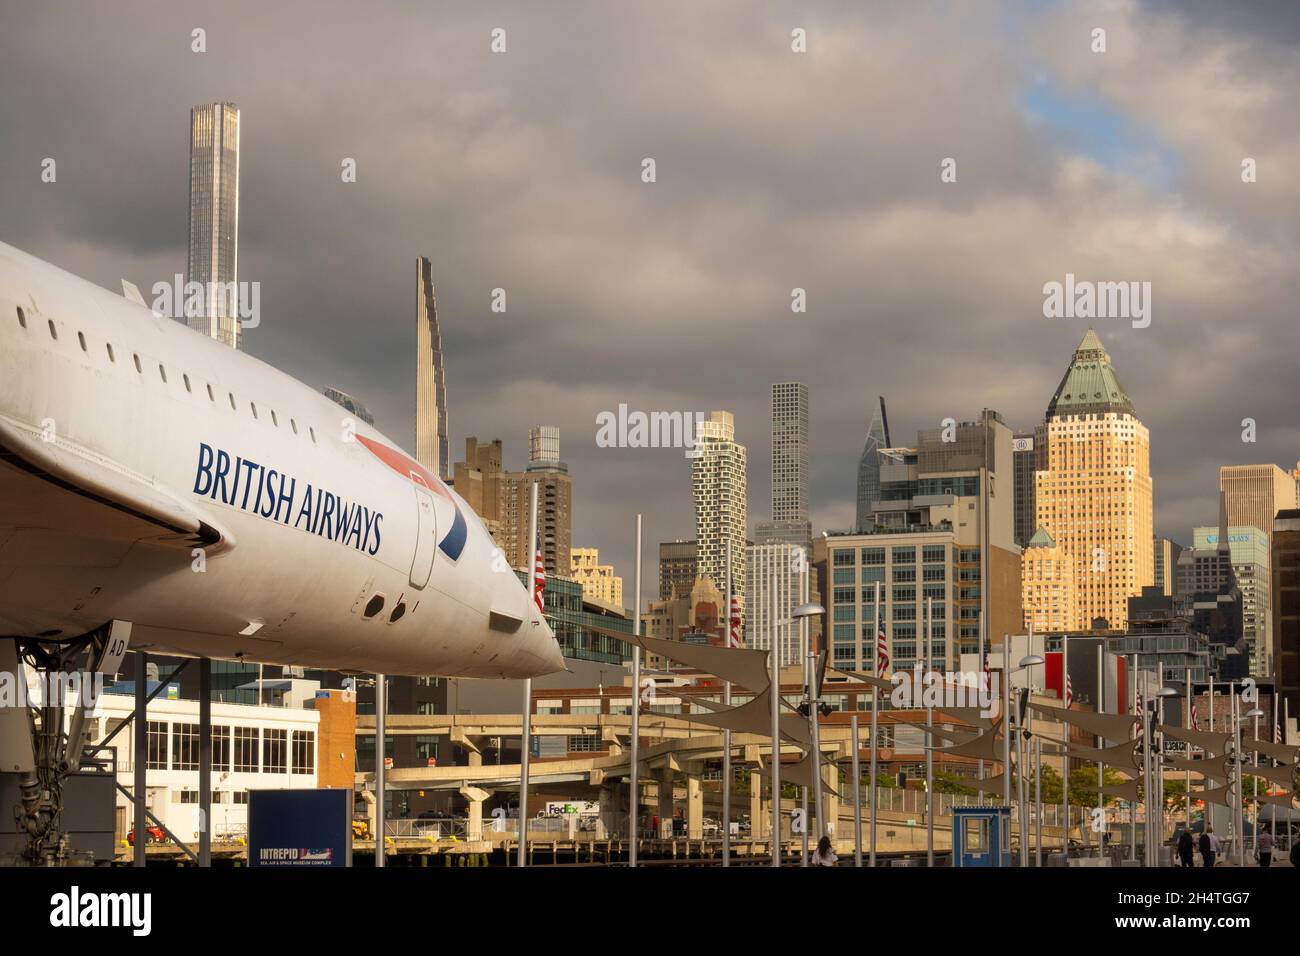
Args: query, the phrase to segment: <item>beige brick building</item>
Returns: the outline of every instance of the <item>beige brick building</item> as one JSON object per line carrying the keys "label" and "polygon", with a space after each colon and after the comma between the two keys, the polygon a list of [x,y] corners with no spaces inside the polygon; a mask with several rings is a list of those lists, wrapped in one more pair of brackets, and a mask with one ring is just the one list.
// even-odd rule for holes
{"label": "beige brick building", "polygon": [[[1045,422],[1036,429],[1035,521],[1059,549],[1051,578],[1045,578],[1046,558],[1026,555],[1022,570],[1026,620],[1050,619],[1054,613],[1084,629],[1102,618],[1111,629],[1127,627],[1127,599],[1154,583],[1153,524],[1153,487],[1151,478],[1149,432],[1136,415],[1131,400],[1117,379],[1110,357],[1094,330],[1088,329],[1049,405]],[[1075,614],[1051,609],[1052,587],[1061,585],[1058,561],[1067,559],[1073,566]]]}
{"label": "beige brick building", "polygon": [[617,608],[623,608],[623,583],[622,578],[614,574],[613,565],[600,565],[598,548],[571,548],[571,565],[572,577],[582,585],[584,598]]}

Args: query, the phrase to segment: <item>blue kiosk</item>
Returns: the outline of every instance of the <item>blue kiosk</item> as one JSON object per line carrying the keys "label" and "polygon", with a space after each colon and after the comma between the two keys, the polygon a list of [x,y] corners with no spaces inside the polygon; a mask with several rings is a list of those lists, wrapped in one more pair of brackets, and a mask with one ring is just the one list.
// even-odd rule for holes
{"label": "blue kiosk", "polygon": [[1013,865],[1010,849],[1011,811],[1007,806],[966,806],[953,808],[954,844],[954,866],[963,868],[1008,867]]}

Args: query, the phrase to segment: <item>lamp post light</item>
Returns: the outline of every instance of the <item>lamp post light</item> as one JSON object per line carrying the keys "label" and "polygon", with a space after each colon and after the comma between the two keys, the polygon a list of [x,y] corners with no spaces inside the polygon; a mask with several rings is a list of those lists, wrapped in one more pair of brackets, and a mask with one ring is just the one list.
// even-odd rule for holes
{"label": "lamp post light", "polygon": [[[1179,689],[1162,685],[1155,695],[1151,705],[1153,711],[1146,726],[1147,730],[1143,748],[1146,768],[1145,778],[1148,782],[1146,805],[1147,832],[1145,841],[1148,867],[1159,865],[1158,855],[1163,839],[1165,805],[1163,787],[1164,738],[1161,732],[1159,750],[1155,760],[1151,760],[1151,740],[1156,722],[1164,723],[1164,702],[1167,698],[1179,696]],[[1163,681],[1163,672],[1158,675]]]}
{"label": "lamp post light", "polygon": [[[818,840],[827,833],[823,810],[823,800],[821,777],[819,726],[820,688],[818,684],[818,649],[812,646],[809,634],[809,619],[825,614],[825,608],[820,604],[808,602],[800,605],[793,610],[791,618],[799,623],[802,643],[805,650],[804,680],[805,684],[805,704],[810,725],[811,747],[815,771],[814,790],[814,810],[818,827]],[[806,569],[803,595],[807,596],[807,573]],[[805,835],[807,832],[807,820],[805,820]]]}
{"label": "lamp post light", "polygon": [[[1028,867],[1028,834],[1029,830],[1027,805],[1028,793],[1028,783],[1024,771],[1024,739],[1030,735],[1029,725],[1032,719],[1027,709],[1026,714],[1027,719],[1025,728],[1021,728],[1017,719],[1016,743],[1017,747],[1017,789],[1018,805],[1017,810],[1020,832],[1019,852],[1020,866]],[[1039,655],[1028,655],[1021,659],[1012,674],[1043,664],[1045,659]]]}
{"label": "lamp post light", "polygon": [[[1244,714],[1245,718],[1253,720],[1253,737],[1258,740],[1258,722],[1259,718],[1266,715],[1263,710],[1257,707]],[[1252,824],[1254,847],[1258,851],[1258,805],[1256,799],[1252,805]],[[1243,772],[1239,769],[1238,780],[1242,785],[1238,796],[1238,807],[1244,802],[1244,789]],[[1243,823],[1241,842],[1241,849],[1239,853],[1239,865],[1244,865],[1245,836]],[[1244,756],[1241,752],[1239,733],[1238,740],[1238,764],[1239,768],[1244,764]],[[1258,778],[1253,776],[1254,795],[1258,797]],[[1254,751],[1254,765],[1258,767],[1258,751]]]}

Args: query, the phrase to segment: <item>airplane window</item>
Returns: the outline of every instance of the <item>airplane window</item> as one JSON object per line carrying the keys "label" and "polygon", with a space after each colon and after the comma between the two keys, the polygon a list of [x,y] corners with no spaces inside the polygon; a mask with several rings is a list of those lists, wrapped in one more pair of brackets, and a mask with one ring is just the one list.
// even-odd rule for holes
{"label": "airplane window", "polygon": [[134,362],[137,372],[142,374],[142,364],[140,358],[138,354],[133,353],[133,358]]}
{"label": "airplane window", "polygon": [[190,381],[187,373],[183,373],[183,381],[187,392],[192,392],[191,382]]}
{"label": "airplane window", "polygon": [[48,325],[49,329],[52,339],[57,340],[57,333],[53,319],[48,320]]}
{"label": "airplane window", "polygon": [[394,608],[390,615],[389,623],[395,623],[405,615],[406,611],[406,605],[404,601],[399,598],[399,602]]}
{"label": "airplane window", "polygon": [[87,346],[85,338],[83,333],[79,331],[78,334],[78,338],[80,346],[83,351],[87,351]]}
{"label": "airplane window", "polygon": [[309,431],[312,442],[316,444],[316,437],[314,431],[314,427],[309,427]]}
{"label": "airplane window", "polygon": [[22,307],[18,305],[17,310],[17,316],[21,326],[25,329],[27,326],[25,313]]}
{"label": "airplane window", "polygon": [[211,401],[215,402],[215,396],[211,384],[207,384],[206,387],[208,395]]}
{"label": "airplane window", "polygon": [[291,418],[291,427],[294,434],[296,435],[298,432],[295,419]]}
{"label": "airplane window", "polygon": [[237,410],[236,402],[232,392],[228,394],[229,400],[232,410]]}
{"label": "airplane window", "polygon": [[274,427],[278,427],[278,418],[276,413],[274,409],[271,409],[271,415]]}
{"label": "airplane window", "polygon": [[376,593],[368,602],[363,612],[363,618],[370,619],[374,617],[383,609],[386,600],[384,595]]}
{"label": "airplane window", "polygon": [[106,348],[108,356],[111,362],[115,362],[115,356],[113,348],[111,343],[106,343]]}
{"label": "airplane window", "polygon": [[250,402],[250,406],[254,420],[258,419],[258,414],[257,409],[255,403]]}
{"label": "airplane window", "polygon": [[165,385],[167,382],[167,378],[164,366],[160,363],[158,367],[160,374],[160,378]]}

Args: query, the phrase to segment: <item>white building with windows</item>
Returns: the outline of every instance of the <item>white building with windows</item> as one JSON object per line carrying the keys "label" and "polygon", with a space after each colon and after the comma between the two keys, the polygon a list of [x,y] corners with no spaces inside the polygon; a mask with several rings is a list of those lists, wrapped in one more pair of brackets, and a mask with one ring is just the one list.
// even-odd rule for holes
{"label": "white building with windows", "polygon": [[794,609],[804,602],[803,590],[807,582],[810,567],[808,553],[803,547],[788,543],[753,544],[745,548],[746,566],[746,596],[744,637],[745,647],[770,651],[774,641],[779,649],[781,666],[800,664],[803,655],[801,633],[792,616]]}
{"label": "white building with windows", "polygon": [[[317,785],[316,755],[320,713],[303,707],[304,700],[313,696],[317,681],[292,681],[293,685],[310,685],[278,697],[279,707],[212,702],[212,812],[211,829],[214,843],[237,839],[247,833],[248,792],[255,789],[314,789]],[[165,698],[165,693],[147,704],[147,806],[180,841],[197,842],[199,836],[198,775],[199,765],[199,700]],[[87,724],[91,741],[100,742],[129,719],[134,709],[134,694],[107,691],[99,696]],[[115,736],[101,756],[115,750],[118,782],[130,791],[134,784],[134,727],[128,725]],[[130,801],[119,790],[116,810],[118,839],[125,839],[134,822]]]}

